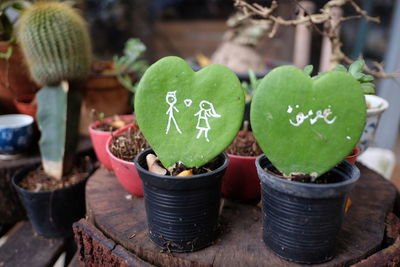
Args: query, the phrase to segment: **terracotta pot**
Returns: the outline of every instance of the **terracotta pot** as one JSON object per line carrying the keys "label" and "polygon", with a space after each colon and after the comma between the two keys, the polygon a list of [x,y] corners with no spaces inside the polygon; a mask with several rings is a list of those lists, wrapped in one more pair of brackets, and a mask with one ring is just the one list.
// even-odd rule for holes
{"label": "terracotta pot", "polygon": [[13,101],[14,97],[17,97],[22,95],[33,94],[37,92],[39,88],[29,77],[29,73],[27,68],[24,62],[23,57],[18,47],[18,46],[9,44],[8,42],[0,42],[0,52],[4,53],[7,52],[8,48],[12,47],[13,51],[11,57],[8,59],[0,59],[0,105],[5,113],[14,113],[17,111],[14,105]]}
{"label": "terracotta pot", "polygon": [[260,183],[257,172],[255,164],[256,157],[246,156],[240,156],[228,154],[230,161],[224,176],[222,180],[222,193],[224,197],[231,199],[244,201],[257,202],[260,200]]}
{"label": "terracotta pot", "polygon": [[[100,113],[100,112],[105,114],[105,116],[111,116],[115,114],[124,114],[131,113],[132,109],[130,103],[130,92],[118,82],[115,74],[99,74],[91,74],[87,80],[81,85],[82,97],[82,101],[80,127],[80,133],[83,135],[88,135],[88,127],[91,123],[91,112],[93,109]],[[106,64],[102,62],[96,62],[98,64],[113,65],[110,62]]]}
{"label": "terracotta pot", "polygon": [[[109,137],[112,136],[113,132],[110,132],[98,130],[94,129],[103,121],[108,122],[112,121],[113,117],[107,117],[101,121],[97,121],[93,123],[88,127],[90,135],[90,136],[97,158],[104,167],[109,170],[112,171],[112,167],[111,162],[106,150],[106,144]],[[120,118],[125,121],[131,121],[135,119],[134,115],[121,115]]]}
{"label": "terracotta pot", "polygon": [[358,147],[355,147],[350,155],[345,158],[347,161],[353,164],[355,164],[357,157],[360,155],[361,151]]}
{"label": "terracotta pot", "polygon": [[[112,140],[112,136],[109,136],[106,143],[106,151],[108,155],[115,175],[120,184],[123,186],[126,191],[137,196],[143,196],[143,189],[142,182],[137,171],[136,166],[134,162],[129,162],[118,158],[111,153],[109,148]],[[130,124],[114,132],[113,136],[117,136],[126,131],[130,128],[136,127],[136,124]]]}
{"label": "terracotta pot", "polygon": [[13,102],[19,113],[32,116],[32,117],[36,119],[37,106],[36,103],[33,103],[34,97],[35,99],[35,94],[30,94],[28,95],[24,95],[18,96],[13,99]]}

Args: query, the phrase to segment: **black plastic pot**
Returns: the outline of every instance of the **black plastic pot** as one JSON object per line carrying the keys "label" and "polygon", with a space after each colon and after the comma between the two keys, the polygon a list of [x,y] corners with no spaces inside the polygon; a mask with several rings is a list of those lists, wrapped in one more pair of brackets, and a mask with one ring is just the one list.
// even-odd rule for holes
{"label": "black plastic pot", "polygon": [[16,172],[12,179],[12,183],[17,192],[20,199],[27,213],[29,219],[35,232],[44,237],[49,238],[54,238],[71,236],[73,234],[72,227],[72,223],[85,216],[85,186],[87,181],[93,170],[93,165],[88,166],[88,176],[80,182],[62,189],[46,191],[35,192],[23,189],[18,184],[30,171],[36,169],[40,164],[34,164],[21,169]]}
{"label": "black plastic pot", "polygon": [[165,176],[152,173],[147,170],[146,157],[149,153],[154,153],[150,148],[137,155],[135,162],[139,175],[143,182],[145,204],[150,238],[154,243],[166,250],[177,252],[187,252],[199,250],[210,245],[214,240],[218,233],[218,218],[220,205],[221,191],[221,180],[229,161],[228,157],[224,152],[217,157],[217,164],[218,168],[211,172],[203,174],[187,177]]}
{"label": "black plastic pot", "polygon": [[330,171],[341,182],[326,184],[315,184],[292,181],[284,179],[270,171],[273,167],[267,158],[263,155],[256,159],[257,172],[261,181],[263,235],[263,239],[266,245],[278,255],[288,260],[308,264],[326,262],[334,257],[337,235],[340,230],[344,214],[344,210],[348,194],[361,174],[356,166],[344,161]]}

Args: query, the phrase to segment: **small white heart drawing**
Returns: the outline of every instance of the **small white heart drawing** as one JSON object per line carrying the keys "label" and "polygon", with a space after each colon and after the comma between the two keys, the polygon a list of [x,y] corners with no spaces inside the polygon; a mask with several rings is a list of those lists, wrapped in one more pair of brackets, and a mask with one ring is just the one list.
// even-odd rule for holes
{"label": "small white heart drawing", "polygon": [[192,100],[190,99],[186,99],[185,98],[184,103],[186,106],[186,107],[190,107],[192,103]]}

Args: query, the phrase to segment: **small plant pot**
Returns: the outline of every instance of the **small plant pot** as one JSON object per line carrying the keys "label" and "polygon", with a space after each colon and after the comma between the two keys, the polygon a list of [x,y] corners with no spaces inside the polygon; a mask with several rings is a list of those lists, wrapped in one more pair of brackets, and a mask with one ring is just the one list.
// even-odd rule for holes
{"label": "small plant pot", "polygon": [[352,153],[345,158],[347,161],[353,164],[355,164],[356,161],[358,156],[359,156],[361,152],[359,148],[356,146],[352,151]]}
{"label": "small plant pot", "polygon": [[10,156],[20,154],[27,151],[30,147],[33,141],[34,130],[33,125],[34,120],[31,116],[20,114],[10,114],[8,115],[0,115],[0,154],[5,156],[9,155]]}
{"label": "small plant pot", "polygon": [[253,202],[257,203],[260,199],[260,181],[257,174],[257,170],[255,166],[256,157],[248,156],[240,156],[228,154],[230,161],[229,163],[222,181],[222,192],[223,196],[230,199],[243,201],[248,202]]}
{"label": "small plant pot", "polygon": [[[101,164],[107,169],[111,171],[113,170],[111,162],[108,154],[106,150],[106,144],[109,137],[111,137],[113,132],[108,132],[94,129],[103,121],[108,122],[112,121],[113,117],[107,117],[101,121],[97,121],[93,123],[89,126],[89,132],[93,147],[97,157]],[[134,119],[134,115],[123,115],[121,116],[120,116],[122,120],[127,121],[132,120]]]}
{"label": "small plant pot", "polygon": [[135,161],[144,186],[144,195],[149,232],[150,239],[156,244],[166,250],[177,252],[189,252],[199,250],[208,246],[214,241],[218,233],[218,218],[220,205],[221,191],[221,180],[229,161],[227,156],[224,152],[218,156],[218,168],[208,173],[186,177],[166,176],[158,175],[148,171],[146,161],[146,156],[150,153],[154,152],[150,149],[146,149],[137,156]]}
{"label": "small plant pot", "polygon": [[118,136],[124,132],[128,131],[131,127],[132,128],[137,126],[134,124],[130,124],[114,132],[113,136],[108,137],[105,147],[107,155],[110,161],[112,168],[117,179],[124,189],[130,193],[142,197],[143,195],[143,189],[142,182],[139,176],[135,163],[120,159],[111,153],[110,148],[111,143],[113,137]]}
{"label": "small plant pot", "polygon": [[269,170],[274,167],[263,154],[256,161],[257,170],[261,181],[263,234],[264,243],[273,251],[282,258],[292,261],[309,264],[325,262],[333,258],[335,253],[336,239],[342,223],[347,196],[361,174],[356,166],[344,161],[330,171],[333,175],[343,178],[341,182],[326,184],[319,184],[303,183],[284,179]]}
{"label": "small plant pot", "polygon": [[85,216],[85,186],[87,181],[93,170],[93,166],[89,166],[89,175],[82,181],[62,189],[36,192],[26,190],[17,184],[32,170],[36,169],[40,164],[33,164],[17,171],[12,179],[12,185],[16,190],[34,230],[37,233],[41,236],[48,238],[55,238],[71,236],[73,234],[72,227],[72,223]]}
{"label": "small plant pot", "polygon": [[367,119],[365,127],[359,143],[359,147],[362,153],[372,144],[375,136],[376,130],[379,124],[380,118],[384,111],[389,107],[389,103],[381,97],[374,95],[366,95],[365,98],[368,106],[367,111]]}

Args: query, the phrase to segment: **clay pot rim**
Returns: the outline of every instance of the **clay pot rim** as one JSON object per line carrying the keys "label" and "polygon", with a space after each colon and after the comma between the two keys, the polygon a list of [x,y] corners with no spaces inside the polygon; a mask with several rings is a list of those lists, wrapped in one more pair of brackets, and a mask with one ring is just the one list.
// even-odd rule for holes
{"label": "clay pot rim", "polygon": [[347,157],[346,155],[346,159],[350,158],[354,158],[358,157],[361,153],[361,151],[358,147],[357,145]]}
{"label": "clay pot rim", "polygon": [[250,161],[257,160],[255,159],[259,156],[244,156],[238,155],[227,153],[228,156],[234,159],[236,159]]}
{"label": "clay pot rim", "polygon": [[[111,135],[115,133],[120,130],[120,129],[113,131],[107,131],[97,130],[93,128],[97,126],[103,121],[108,121],[112,120],[114,116],[110,116],[100,120],[98,120],[90,124],[88,128],[89,128],[89,133],[93,133],[97,135]],[[127,120],[136,118],[134,114],[126,114],[124,115],[117,115],[120,116],[124,121],[126,117],[127,119]],[[127,125],[121,128],[122,129],[127,126]],[[130,125],[129,123],[128,125]]]}
{"label": "clay pot rim", "polygon": [[135,123],[131,123],[111,133],[109,137],[106,142],[106,151],[109,156],[109,158],[123,164],[134,166],[136,166],[135,165],[134,161],[130,162],[130,161],[123,160],[117,157],[111,152],[109,148],[113,137],[117,136],[126,131],[130,128],[133,128],[137,126]]}

